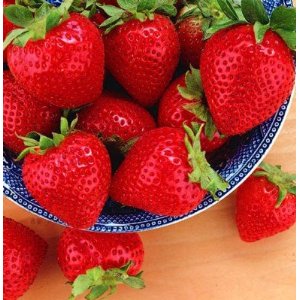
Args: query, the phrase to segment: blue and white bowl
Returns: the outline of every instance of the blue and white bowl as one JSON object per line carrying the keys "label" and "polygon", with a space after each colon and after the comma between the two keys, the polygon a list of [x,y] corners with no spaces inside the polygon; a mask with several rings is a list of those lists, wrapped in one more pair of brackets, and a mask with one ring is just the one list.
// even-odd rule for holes
{"label": "blue and white bowl", "polygon": [[[246,134],[242,136],[234,137],[218,152],[211,159],[213,167],[229,182],[229,188],[224,192],[219,192],[220,201],[228,195],[240,185],[252,172],[267,154],[279,133],[282,126],[287,115],[291,102],[289,97],[280,108],[275,115],[261,125]],[[134,232],[155,229],[173,224],[198,214],[218,203],[213,200],[211,196],[207,195],[201,204],[195,209],[189,213],[178,217],[170,217],[155,215],[144,211],[122,206],[111,199],[109,199],[101,215],[95,225],[90,228],[91,231],[106,232]],[[26,189],[21,177],[21,165],[13,160],[9,152],[4,150],[3,166],[4,184],[4,194],[9,199],[25,209],[41,217],[62,225],[65,225],[62,221],[42,207],[32,198]],[[281,5],[292,6],[292,0],[265,0],[264,4],[269,14],[274,8]],[[52,0],[59,5],[59,0]]]}

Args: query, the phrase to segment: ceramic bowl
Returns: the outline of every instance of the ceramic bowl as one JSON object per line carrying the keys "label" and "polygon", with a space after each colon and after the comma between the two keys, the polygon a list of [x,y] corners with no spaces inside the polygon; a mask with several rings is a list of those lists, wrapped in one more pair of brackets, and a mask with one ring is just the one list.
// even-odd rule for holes
{"label": "ceramic bowl", "polygon": [[[202,212],[216,204],[222,200],[240,185],[252,172],[263,159],[272,146],[282,127],[290,106],[290,97],[282,105],[275,115],[261,125],[244,135],[240,136],[234,137],[211,157],[210,160],[213,166],[229,183],[228,189],[224,192],[219,192],[220,201],[216,202],[208,194],[199,206],[189,213],[178,217],[169,217],[156,215],[143,211],[128,207],[122,206],[110,199],[108,201],[97,222],[88,230],[102,232],[134,232],[155,229],[176,223],[192,217]],[[6,197],[18,205],[35,214],[50,221],[63,225],[66,225],[55,216],[39,205],[30,195],[26,189],[21,177],[21,165],[13,160],[11,155],[8,151],[4,150],[3,168],[4,182],[4,193]],[[274,8],[281,5],[292,6],[291,0],[268,0],[263,2],[269,14]],[[55,0],[56,5],[61,2]]]}

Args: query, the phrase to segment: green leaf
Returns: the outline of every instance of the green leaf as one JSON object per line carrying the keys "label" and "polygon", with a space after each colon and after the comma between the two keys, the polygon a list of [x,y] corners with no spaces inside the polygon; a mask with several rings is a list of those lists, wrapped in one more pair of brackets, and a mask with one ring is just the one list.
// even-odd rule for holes
{"label": "green leaf", "polygon": [[138,3],[137,7],[137,11],[154,10],[156,2],[156,0],[139,0]]}
{"label": "green leaf", "polygon": [[131,276],[129,276],[129,277],[123,280],[123,283],[128,286],[135,289],[141,289],[145,287],[145,285],[142,279],[137,277]]}
{"label": "green leaf", "polygon": [[68,121],[65,117],[61,117],[60,124],[60,130],[62,135],[66,136],[68,134],[69,130],[69,126]]}
{"label": "green leaf", "polygon": [[288,31],[280,28],[276,28],[278,29],[273,30],[280,35],[280,37],[284,40],[288,47],[292,50],[296,50],[296,32],[294,31]]}
{"label": "green leaf", "polygon": [[87,275],[79,275],[75,280],[73,283],[72,287],[72,295],[76,296],[75,297],[81,294],[87,290],[93,282],[92,281]]}
{"label": "green leaf", "polygon": [[177,10],[175,6],[170,4],[166,4],[159,6],[156,10],[156,11],[166,15],[175,17],[177,14]]}
{"label": "green leaf", "polygon": [[117,0],[118,5],[122,8],[128,11],[136,11],[137,3],[138,5],[138,0]]}
{"label": "green leaf", "polygon": [[87,0],[86,3],[85,7],[86,9],[91,7],[91,6],[95,5],[97,1],[95,0]]}
{"label": "green leaf", "polygon": [[134,263],[130,260],[131,261],[128,261],[125,265],[120,268],[120,270],[121,270],[127,273],[127,272],[129,269],[133,264]]}
{"label": "green leaf", "polygon": [[241,1],[241,5],[242,11],[244,16],[247,21],[253,24],[258,21],[259,22],[263,24],[267,24],[269,23],[269,19],[265,9],[261,1],[259,0],[243,0]]}
{"label": "green leaf", "polygon": [[[212,141],[215,133],[216,133],[217,129],[213,121],[211,114],[208,112],[207,115],[207,119],[204,128],[204,132],[206,137],[211,141]],[[208,109],[206,110],[208,111]]]}
{"label": "green leaf", "polygon": [[105,272],[102,268],[98,267],[93,267],[95,268],[88,269],[86,272],[87,276],[92,280],[94,281],[98,281],[104,274]]}
{"label": "green leaf", "polygon": [[23,6],[19,5],[10,5],[4,8],[4,14],[9,21],[16,25],[20,27],[26,27],[33,22],[34,19],[33,16],[32,12],[27,8]]}
{"label": "green leaf", "polygon": [[140,20],[138,21],[144,22],[147,18],[147,14],[143,12],[137,12],[134,14],[134,18]]}
{"label": "green leaf", "polygon": [[35,16],[34,14],[35,19],[38,19],[43,17],[48,14],[51,8],[51,6],[47,3],[45,3],[41,5],[36,11]]}
{"label": "green leaf", "polygon": [[273,29],[280,28],[289,31],[296,31],[296,9],[294,8],[290,8],[283,6],[279,6],[273,11],[270,20],[270,27]]}
{"label": "green leaf", "polygon": [[209,38],[214,34],[220,30],[223,29],[230,27],[237,24],[243,24],[246,22],[242,21],[234,21],[230,20],[225,22],[224,21],[216,23],[210,27],[206,30],[204,39],[208,39]]}
{"label": "green leaf", "polygon": [[110,5],[101,5],[100,9],[101,8],[108,16],[113,16],[117,15],[121,17],[122,15],[125,11],[123,9]]}
{"label": "green leaf", "polygon": [[288,188],[288,192],[294,195],[296,195],[296,186],[293,186]]}
{"label": "green leaf", "polygon": [[97,299],[105,293],[109,288],[108,286],[104,285],[100,285],[93,287],[90,292],[85,298],[85,299],[90,300],[95,300]]}
{"label": "green leaf", "polygon": [[280,206],[284,200],[286,196],[288,191],[284,188],[279,188],[279,192],[277,201],[275,206],[276,208],[280,207]]}
{"label": "green leaf", "polygon": [[197,16],[201,15],[201,13],[200,9],[196,6],[191,6],[193,7],[189,9],[183,13],[179,15],[179,17],[177,19],[177,23],[178,23],[187,18],[193,16]]}
{"label": "green leaf", "polygon": [[64,0],[60,6],[56,8],[58,11],[59,9],[59,11],[62,16],[67,14],[67,13],[72,5],[74,1],[75,0]]}
{"label": "green leaf", "polygon": [[78,120],[78,116],[76,113],[76,118],[74,118],[71,122],[70,126],[69,131],[73,131],[75,128],[77,124]]}
{"label": "green leaf", "polygon": [[46,35],[47,31],[47,23],[46,18],[41,18],[43,19],[37,20],[29,26],[28,25],[28,29],[31,31],[32,37],[32,39],[35,40],[44,39]]}
{"label": "green leaf", "polygon": [[55,146],[57,146],[64,140],[65,136],[61,134],[55,133],[56,132],[52,133],[53,137],[53,141]]}
{"label": "green leaf", "polygon": [[23,33],[19,35],[13,40],[13,44],[20,47],[24,47],[29,40],[33,38],[34,34],[32,31],[28,31],[28,29],[25,29],[27,30]]}
{"label": "green leaf", "polygon": [[58,25],[60,21],[61,17],[60,13],[56,10],[52,10],[49,14],[46,19],[46,30],[47,32]]}
{"label": "green leaf", "polygon": [[32,147],[27,147],[29,148],[26,148],[22,151],[21,152],[16,159],[16,161],[20,161],[21,160],[26,156],[32,151]]}
{"label": "green leaf", "polygon": [[110,29],[110,27],[114,25],[118,22],[121,21],[121,15],[115,15],[111,17],[102,22],[100,26],[98,27],[102,28],[105,28]]}
{"label": "green leaf", "polygon": [[261,43],[263,40],[265,34],[268,29],[270,29],[270,25],[268,24],[260,24],[262,23],[258,22],[259,21],[255,22],[253,29],[254,29],[255,38],[257,43]]}
{"label": "green leaf", "polygon": [[186,134],[184,141],[188,152],[188,159],[189,163],[193,170],[189,175],[190,182],[199,183],[202,189],[208,191],[212,195],[215,200],[219,200],[216,194],[218,190],[225,191],[229,185],[216,171],[212,169],[205,156],[205,152],[201,150],[200,136],[203,126],[196,123],[194,123],[191,128],[186,125],[184,127]]}
{"label": "green leaf", "polygon": [[6,49],[8,45],[12,43],[17,37],[29,31],[28,30],[27,28],[22,28],[20,29],[16,29],[11,31],[7,36],[3,44],[4,51]]}
{"label": "green leaf", "polygon": [[40,136],[34,137],[34,138],[29,135],[31,134],[26,135],[25,137],[21,136],[20,136],[16,134],[17,138],[21,139],[23,142],[25,146],[29,147],[38,146],[39,144],[39,140]]}
{"label": "green leaf", "polygon": [[52,139],[49,138],[45,136],[41,135],[40,137],[39,144],[41,150],[45,150],[49,148],[54,147],[55,145]]}
{"label": "green leaf", "polygon": [[237,21],[238,20],[238,16],[229,0],[217,0],[219,5],[224,13],[229,19]]}
{"label": "green leaf", "polygon": [[190,66],[190,70],[186,72],[185,77],[185,87],[179,86],[177,88],[182,97],[189,100],[200,100],[203,95],[203,89],[201,80],[200,75],[200,71],[197,69]]}

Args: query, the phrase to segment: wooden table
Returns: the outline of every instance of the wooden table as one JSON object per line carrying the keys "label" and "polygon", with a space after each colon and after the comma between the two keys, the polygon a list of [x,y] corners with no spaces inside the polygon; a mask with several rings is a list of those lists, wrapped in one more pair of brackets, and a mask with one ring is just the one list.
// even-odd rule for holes
{"label": "wooden table", "polygon": [[[232,194],[219,204],[201,214],[190,219],[168,227],[153,231],[145,232],[141,234],[145,247],[144,277],[147,287],[143,290],[131,290],[126,287],[120,287],[118,293],[111,297],[112,300],[228,300],[290,300],[295,299],[295,226],[288,231],[267,239],[251,244],[240,241],[234,220],[235,202],[235,195]],[[33,215],[5,199],[4,204],[4,215],[19,221],[33,229],[43,237],[49,243],[49,250],[45,261],[34,283],[26,294],[21,298],[25,300],[67,300],[70,290],[56,262],[56,248],[58,237],[63,227],[39,218]],[[285,170],[295,172],[295,100],[280,136],[265,160],[271,163],[281,164]]]}

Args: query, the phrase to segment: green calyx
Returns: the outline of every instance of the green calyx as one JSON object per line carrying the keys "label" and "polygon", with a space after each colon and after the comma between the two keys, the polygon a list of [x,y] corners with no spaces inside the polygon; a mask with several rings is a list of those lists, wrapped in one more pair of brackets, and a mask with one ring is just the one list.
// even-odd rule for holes
{"label": "green calyx", "polygon": [[4,49],[11,43],[18,46],[24,47],[29,40],[35,41],[40,40],[45,38],[47,32],[60,24],[69,17],[69,10],[72,4],[73,0],[65,0],[59,7],[55,7],[48,3],[37,0],[23,0],[20,4],[10,5],[4,8],[4,14],[8,20],[20,28],[14,30],[9,33],[4,42]]}
{"label": "green calyx", "polygon": [[206,159],[205,152],[201,150],[200,137],[201,131],[204,126],[197,123],[192,123],[191,128],[184,124],[184,129],[186,133],[184,142],[188,152],[188,159],[189,163],[193,170],[189,175],[189,179],[191,182],[200,184],[201,188],[209,192],[213,196],[214,200],[218,200],[217,191],[224,191],[228,188],[229,184],[212,168]]}
{"label": "green calyx", "polygon": [[31,132],[26,135],[26,137],[18,136],[24,143],[26,147],[19,155],[16,160],[18,161],[23,159],[26,155],[30,153],[34,154],[43,155],[47,152],[48,149],[59,146],[66,136],[73,131],[77,123],[78,119],[77,117],[72,121],[70,126],[66,117],[61,117],[60,129],[60,133],[52,132],[52,138],[48,137],[36,132]]}
{"label": "green calyx", "polygon": [[283,6],[280,6],[275,9],[269,17],[261,1],[259,0],[241,0],[240,5],[234,3],[229,0],[217,0],[226,18],[220,20],[216,22],[206,32],[206,38],[209,38],[213,34],[222,29],[238,24],[254,24],[253,28],[257,44],[262,42],[265,34],[269,29],[277,33],[285,42],[288,47],[292,50],[296,50],[296,9]]}
{"label": "green calyx", "polygon": [[210,22],[214,22],[216,20],[224,18],[224,14],[221,9],[217,1],[218,0],[197,0],[199,1],[195,1],[191,4],[188,4],[183,8],[179,17],[177,21],[181,21],[189,17],[194,16],[200,16],[204,18],[209,19]]}
{"label": "green calyx", "polygon": [[185,77],[185,87],[179,86],[177,87],[179,92],[182,97],[186,99],[191,101],[191,103],[184,105],[184,109],[190,112],[195,115],[200,122],[205,122],[204,133],[209,140],[212,140],[217,129],[214,123],[211,115],[209,111],[207,103],[205,101],[203,91],[202,83],[199,70],[190,66],[190,70],[186,72]]}
{"label": "green calyx", "polygon": [[109,33],[114,28],[123,24],[128,21],[133,19],[137,19],[142,22],[148,19],[153,20],[155,12],[171,16],[175,16],[177,12],[175,5],[174,7],[175,1],[173,0],[117,0],[119,7],[117,7],[110,5],[98,5],[98,7],[106,13],[109,17],[100,26],[100,28],[106,28],[105,33]]}
{"label": "green calyx", "polygon": [[279,191],[277,201],[275,206],[277,209],[281,205],[287,194],[288,193],[296,195],[296,176],[295,174],[291,174],[284,172],[281,170],[281,166],[277,165],[275,166],[262,162],[260,165],[258,170],[254,172],[253,176],[260,177],[266,177],[268,181],[272,183],[278,187]]}
{"label": "green calyx", "polygon": [[188,18],[192,17],[196,18],[200,20],[199,24],[203,33],[205,38],[212,36],[206,31],[216,23],[221,22],[226,18],[225,14],[224,14],[219,5],[217,0],[197,0],[187,4],[181,11],[177,20],[177,24]]}
{"label": "green calyx", "polygon": [[128,275],[128,271],[131,265],[131,261],[121,268],[112,268],[105,271],[100,267],[95,267],[86,271],[86,273],[78,276],[72,284],[72,293],[68,300],[72,300],[86,291],[89,290],[89,293],[85,297],[85,299],[90,300],[103,299],[115,293],[117,289],[117,284],[124,284],[132,288],[137,289],[141,289],[145,287],[144,283],[141,277],[142,272],[138,273],[137,275],[133,276]]}

